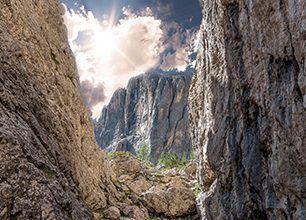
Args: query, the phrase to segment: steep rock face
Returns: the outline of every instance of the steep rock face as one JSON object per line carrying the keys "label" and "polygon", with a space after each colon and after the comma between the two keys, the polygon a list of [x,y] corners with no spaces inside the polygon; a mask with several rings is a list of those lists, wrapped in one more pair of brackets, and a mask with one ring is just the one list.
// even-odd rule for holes
{"label": "steep rock face", "polygon": [[306,1],[286,0],[279,1],[269,0],[263,1],[241,0],[202,0],[203,20],[201,31],[202,45],[199,54],[196,70],[192,83],[190,93],[190,115],[193,145],[197,148],[199,163],[198,176],[203,188],[206,192],[202,196],[203,219],[305,219],[306,213],[306,70],[305,62],[306,46]]}
{"label": "steep rock face", "polygon": [[79,85],[74,58],[68,45],[66,28],[63,23],[62,15],[64,10],[58,1],[28,0],[13,1],[9,0],[0,0],[0,136],[0,219],[92,219],[93,217],[87,205],[92,209],[97,209],[105,207],[111,203],[112,199],[117,196],[108,166],[103,154],[95,144],[93,136],[93,132],[87,111],[82,103],[79,92]]}
{"label": "steep rock face", "polygon": [[144,74],[130,79],[126,89],[120,89],[115,92],[108,106],[103,109],[101,116],[95,127],[96,140],[101,147],[110,150],[119,150],[128,151],[135,153],[141,146],[146,145],[151,149],[150,157],[152,162],[156,162],[162,152],[167,151],[177,152],[180,157],[184,154],[189,155],[191,150],[191,144],[189,128],[187,101],[189,87],[192,76],[186,74],[178,75]]}

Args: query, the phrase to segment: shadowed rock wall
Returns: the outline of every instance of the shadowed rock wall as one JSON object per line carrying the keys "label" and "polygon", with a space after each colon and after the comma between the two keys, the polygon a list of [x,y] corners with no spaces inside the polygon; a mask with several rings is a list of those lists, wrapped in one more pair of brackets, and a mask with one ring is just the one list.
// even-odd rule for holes
{"label": "shadowed rock wall", "polygon": [[190,91],[190,116],[193,144],[197,149],[198,161],[198,174],[204,193],[201,198],[203,217],[204,219],[305,219],[306,213],[306,76],[305,56],[306,52],[306,2],[297,0],[265,1],[237,0],[202,0],[203,18],[201,30],[202,46],[199,52],[198,60]]}

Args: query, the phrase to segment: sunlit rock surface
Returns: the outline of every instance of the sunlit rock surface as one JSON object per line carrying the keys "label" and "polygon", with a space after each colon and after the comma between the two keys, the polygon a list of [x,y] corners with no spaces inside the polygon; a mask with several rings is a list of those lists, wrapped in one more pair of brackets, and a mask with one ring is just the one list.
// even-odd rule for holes
{"label": "sunlit rock surface", "polygon": [[79,85],[75,62],[67,40],[67,33],[62,17],[64,10],[59,1],[25,0],[14,1],[0,0],[0,137],[0,219],[93,219],[92,211],[110,206],[112,201],[120,200],[120,196],[112,182],[112,176],[104,155],[95,143],[93,132],[89,115],[81,100],[79,92]]}
{"label": "sunlit rock surface", "polygon": [[191,76],[187,74],[172,75],[160,74],[154,74],[145,74],[132,78],[129,82],[126,89],[120,89],[115,92],[110,102],[102,111],[101,117],[95,125],[95,133],[98,144],[104,149],[111,151],[128,151],[133,153],[137,152],[140,147],[145,146],[151,149],[150,157],[151,161],[155,163],[162,152],[176,152],[180,157],[184,155],[189,156],[191,149],[191,143],[189,127],[187,102]]}
{"label": "sunlit rock surface", "polygon": [[306,209],[306,73],[305,59],[306,49],[306,1],[286,0],[278,1],[270,0],[262,1],[240,0],[202,0],[203,20],[200,34],[202,39],[197,65],[190,91],[190,114],[193,145],[197,148],[199,179],[205,192],[201,198],[203,219],[306,219]]}

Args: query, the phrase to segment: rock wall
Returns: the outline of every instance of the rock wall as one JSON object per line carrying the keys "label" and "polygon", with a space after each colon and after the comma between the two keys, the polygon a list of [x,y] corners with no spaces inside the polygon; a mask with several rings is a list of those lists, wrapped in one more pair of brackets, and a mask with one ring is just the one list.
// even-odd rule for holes
{"label": "rock wall", "polygon": [[193,145],[197,148],[198,162],[198,175],[204,192],[200,199],[204,219],[306,219],[306,73],[305,57],[306,51],[306,2],[297,0],[263,1],[241,0],[202,0],[203,20],[200,34],[202,40],[196,69],[190,91],[190,116]]}
{"label": "rock wall", "polygon": [[64,26],[62,17],[64,10],[58,1],[54,0],[47,1],[41,0],[0,0],[0,145],[0,219],[93,219],[92,211],[111,205],[112,201],[117,195],[112,180],[112,176],[104,155],[95,143],[89,115],[82,103],[79,92],[79,83],[74,58],[68,44],[66,27]]}
{"label": "rock wall", "polygon": [[113,150],[128,151],[135,153],[140,147],[145,145],[149,147],[151,151],[150,155],[151,161],[155,163],[162,152],[176,152],[180,157],[184,154],[189,155],[191,150],[191,142],[189,130],[188,110],[187,106],[188,94],[191,78],[191,76],[186,74],[174,75],[150,74],[145,74],[132,78],[129,82],[126,89],[120,89],[115,92],[109,104],[103,110],[100,119],[95,125],[95,132],[97,143],[102,147],[110,151]]}

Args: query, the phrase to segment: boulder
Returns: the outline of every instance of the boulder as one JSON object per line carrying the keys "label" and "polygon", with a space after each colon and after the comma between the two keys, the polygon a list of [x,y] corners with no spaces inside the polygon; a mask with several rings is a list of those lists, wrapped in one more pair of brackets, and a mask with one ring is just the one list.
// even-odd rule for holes
{"label": "boulder", "polygon": [[121,215],[120,214],[120,210],[116,207],[112,206],[108,208],[104,213],[104,217],[108,219],[119,219]]}

